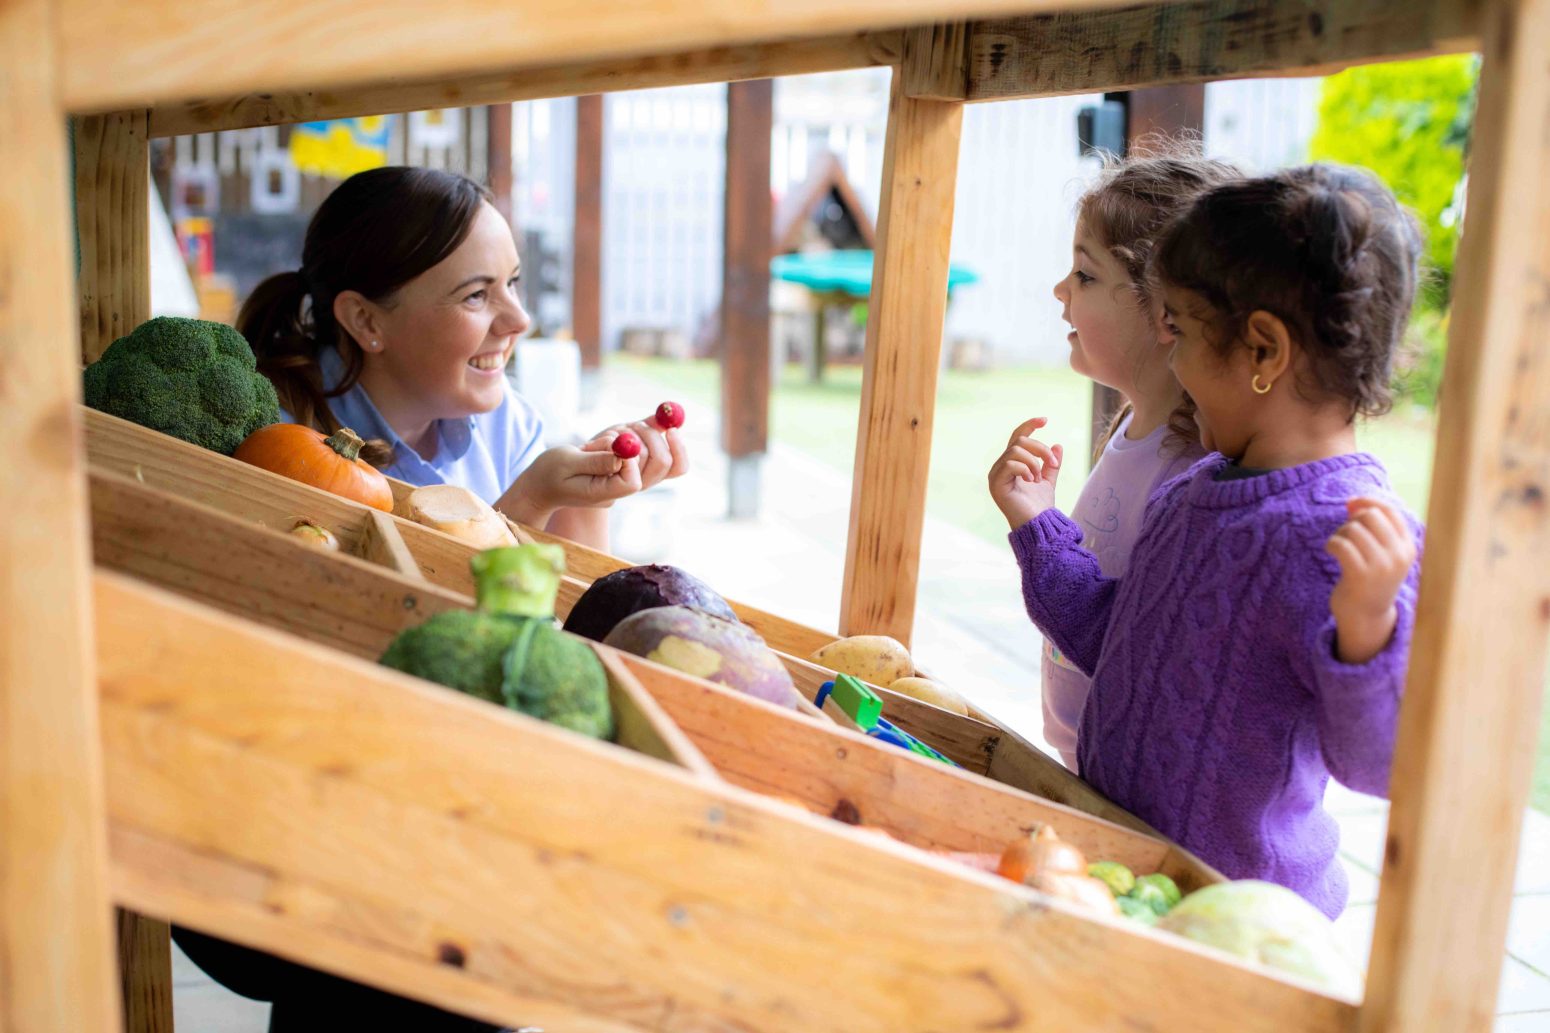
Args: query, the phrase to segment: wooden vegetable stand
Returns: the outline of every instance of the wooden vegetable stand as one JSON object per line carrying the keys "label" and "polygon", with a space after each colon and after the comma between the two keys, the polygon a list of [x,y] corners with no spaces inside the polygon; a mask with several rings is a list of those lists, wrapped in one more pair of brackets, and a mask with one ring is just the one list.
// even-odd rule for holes
{"label": "wooden vegetable stand", "polygon": [[[164,929],[125,913],[123,992],[114,971],[113,903],[495,1021],[559,1030],[1461,1030],[1490,1026],[1550,622],[1550,361],[1540,343],[1550,292],[1550,0],[1234,0],[1049,14],[1036,0],[706,2],[428,5],[408,0],[215,0],[202,4],[13,0],[0,7],[0,424],[8,428],[0,696],[0,1030],[101,1030],[131,1028],[168,1028]],[[843,800],[912,846],[973,850],[1047,821],[1083,848],[1199,884],[1213,873],[1146,834],[1049,801],[1074,787],[1038,772],[962,773],[607,651],[621,743],[594,743],[369,664],[391,632],[440,608],[467,605],[466,556],[450,539],[209,455],[180,455],[79,409],[79,363],[149,315],[145,190],[148,136],[461,104],[890,64],[894,68],[841,630],[910,636],[963,103],[1336,67],[1356,62],[1464,48],[1485,53],[1418,624],[1392,785],[1394,802],[1366,1001],[1344,1001],[1133,925],[1097,920],[1020,887],[802,811],[768,792],[823,810]],[[65,115],[76,122],[80,340],[73,320]],[[353,555],[326,556],[284,539],[278,521],[301,515],[333,526]],[[771,643],[800,658],[815,632],[760,614]],[[583,581],[605,560],[569,549]]]}

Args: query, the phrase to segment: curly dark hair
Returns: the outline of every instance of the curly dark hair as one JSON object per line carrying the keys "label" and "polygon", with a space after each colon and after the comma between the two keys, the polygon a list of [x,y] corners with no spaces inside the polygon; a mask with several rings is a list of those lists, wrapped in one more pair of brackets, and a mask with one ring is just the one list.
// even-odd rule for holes
{"label": "curly dark hair", "polygon": [[1296,386],[1307,398],[1344,400],[1351,405],[1351,416],[1382,414],[1390,409],[1393,365],[1418,288],[1422,240],[1419,224],[1377,177],[1364,169],[1320,163],[1220,186],[1198,197],[1162,234],[1152,256],[1151,275],[1165,286],[1197,293],[1211,307],[1205,318],[1210,343],[1223,357],[1238,345],[1252,312],[1267,311],[1285,322],[1309,361]]}

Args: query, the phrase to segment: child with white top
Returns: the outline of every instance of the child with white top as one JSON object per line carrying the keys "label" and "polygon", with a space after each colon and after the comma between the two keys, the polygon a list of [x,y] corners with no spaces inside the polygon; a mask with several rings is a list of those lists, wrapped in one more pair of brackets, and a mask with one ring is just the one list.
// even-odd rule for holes
{"label": "child with white top", "polygon": [[[1125,402],[1097,451],[1094,467],[1071,514],[1084,531],[1083,546],[1096,556],[1105,577],[1123,575],[1149,499],[1161,484],[1185,471],[1203,456],[1189,403],[1168,365],[1168,348],[1158,342],[1158,325],[1144,273],[1157,233],[1201,193],[1240,175],[1230,164],[1191,155],[1142,157],[1112,164],[1079,202],[1071,271],[1055,285],[1054,294],[1064,307],[1063,317],[1069,324],[1072,369],[1121,393]],[[1046,639],[1042,662],[1044,737],[1075,771],[1077,732],[1090,681]],[[1019,426],[1008,446],[1045,424],[1039,418]]]}

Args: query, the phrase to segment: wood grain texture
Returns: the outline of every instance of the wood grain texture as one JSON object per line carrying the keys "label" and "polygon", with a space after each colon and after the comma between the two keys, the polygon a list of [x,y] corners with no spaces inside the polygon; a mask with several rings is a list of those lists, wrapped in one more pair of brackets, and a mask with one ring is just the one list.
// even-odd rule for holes
{"label": "wood grain texture", "polygon": [[17,0],[0,6],[0,169],[0,424],[11,447],[0,469],[0,502],[8,516],[0,524],[0,883],[0,1031],[117,1030],[120,999],[114,960],[114,928],[107,881],[107,846],[95,677],[84,466],[80,450],[80,332],[75,312],[65,114],[58,105],[56,10],[47,0]]}
{"label": "wood grain texture", "polygon": [[780,42],[723,46],[644,57],[634,56],[426,81],[380,80],[355,88],[261,92],[154,106],[150,113],[150,134],[158,137],[308,121],[653,88],[696,83],[727,82],[844,70],[897,62],[901,45],[899,33],[886,31]]}
{"label": "wood grain texture", "polygon": [[1478,44],[1477,6],[1465,0],[1199,0],[1195,2],[1132,6],[1111,10],[1074,10],[976,22],[970,35],[967,100],[980,101],[1126,90],[1137,87],[1266,76],[1327,74],[1352,64],[1473,50]]}
{"label": "wood grain texture", "polygon": [[973,26],[969,23],[947,23],[907,30],[904,35],[904,58],[902,69],[905,77],[904,90],[907,96],[918,99],[961,101],[967,97],[969,81],[969,48]]}
{"label": "wood grain texture", "polygon": [[382,987],[508,1025],[569,1020],[566,1029],[897,1031],[902,1028],[1122,1028],[1126,1023],[1210,1031],[1346,1030],[1354,1007],[1145,929],[1086,918],[1019,887],[650,760],[552,728],[102,574],[98,576],[101,679],[116,888],[124,904]]}
{"label": "wood grain texture", "polygon": [[393,517],[378,510],[373,509],[366,513],[361,536],[360,554],[362,558],[385,567],[410,578],[423,579],[424,575],[398,528],[398,522]]}
{"label": "wood grain texture", "polygon": [[1550,356],[1542,341],[1550,305],[1550,70],[1550,0],[1498,0],[1486,6],[1484,61],[1471,155],[1467,216],[1458,257],[1420,597],[1391,782],[1392,805],[1362,1030],[1372,1033],[1489,1029],[1493,1023],[1521,826],[1533,768],[1550,630],[1550,412]]}
{"label": "wood grain texture", "polygon": [[[61,0],[59,7],[63,97],[68,111],[86,113],[204,98],[305,89],[318,91],[390,81],[454,81],[468,77],[555,66],[557,55],[571,65],[887,30],[930,22],[1054,9],[1054,0],[794,0],[773,4],[743,0],[662,0],[625,5],[611,0],[578,0],[563,7],[523,6],[476,0],[449,8],[429,7],[415,0],[206,0],[193,12],[166,0],[124,6],[112,0]],[[1105,0],[1060,0],[1061,8],[1101,7]],[[558,68],[548,74],[563,83],[568,74]]]}
{"label": "wood grain texture", "polygon": [[77,119],[75,126],[75,193],[77,234],[80,248],[78,282],[82,362],[94,362],[112,342],[151,317],[149,230],[149,141],[147,112],[143,109]]}
{"label": "wood grain texture", "polygon": [[902,89],[911,72],[908,66],[894,71],[883,165],[882,193],[869,312],[849,529],[839,625],[841,635],[886,634],[909,646],[913,626],[934,409],[947,295],[948,260],[963,110],[960,103],[910,99]]}
{"label": "wood grain texture", "polygon": [[772,257],[771,138],[773,130],[774,84],[770,79],[730,84],[727,89],[727,111],[720,348],[721,442],[724,453],[735,458],[762,454],[767,450],[771,384],[770,325],[770,262]]}
{"label": "wood grain texture", "polygon": [[126,1033],[173,1033],[173,989],[171,965],[171,931],[168,922],[119,909],[117,913],[118,955],[124,1011],[123,1027]]}

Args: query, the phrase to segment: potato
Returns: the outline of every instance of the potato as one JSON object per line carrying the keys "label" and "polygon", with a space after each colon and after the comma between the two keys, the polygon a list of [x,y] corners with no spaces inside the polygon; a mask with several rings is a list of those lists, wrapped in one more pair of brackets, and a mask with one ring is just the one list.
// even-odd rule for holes
{"label": "potato", "polygon": [[898,679],[886,686],[891,690],[960,715],[969,716],[968,703],[957,693],[947,686],[935,681],[925,678],[911,676]]}
{"label": "potato", "polygon": [[890,637],[878,635],[859,635],[837,640],[823,647],[811,656],[812,660],[834,671],[847,674],[875,685],[885,686],[913,674],[914,664],[907,650],[900,642]]}

